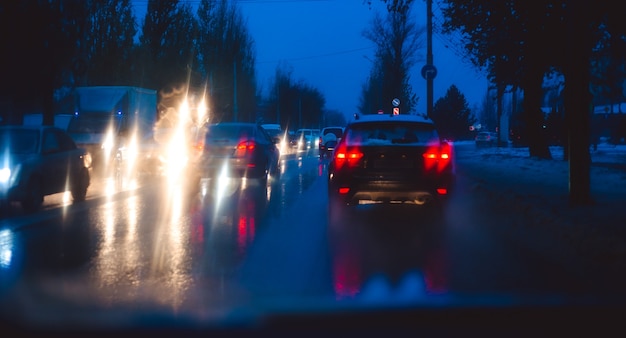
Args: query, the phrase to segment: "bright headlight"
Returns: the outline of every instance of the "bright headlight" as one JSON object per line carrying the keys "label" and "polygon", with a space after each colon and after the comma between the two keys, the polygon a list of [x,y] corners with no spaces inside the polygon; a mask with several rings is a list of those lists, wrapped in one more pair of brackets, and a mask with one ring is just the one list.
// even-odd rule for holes
{"label": "bright headlight", "polygon": [[7,183],[9,180],[11,176],[11,169],[9,168],[4,168],[0,169],[0,183]]}
{"label": "bright headlight", "polygon": [[112,131],[108,131],[101,146],[102,149],[108,154],[111,152],[114,146],[114,137]]}

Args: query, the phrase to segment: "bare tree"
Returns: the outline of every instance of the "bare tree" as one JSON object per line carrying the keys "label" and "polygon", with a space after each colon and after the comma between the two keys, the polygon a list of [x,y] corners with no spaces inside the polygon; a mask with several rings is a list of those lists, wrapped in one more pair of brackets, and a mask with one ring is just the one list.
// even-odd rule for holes
{"label": "bare tree", "polygon": [[248,31],[246,22],[236,4],[226,0],[213,1],[209,0],[202,0],[197,12],[199,23],[199,37],[198,46],[202,61],[202,69],[207,80],[214,113],[221,115],[219,119],[230,120],[246,120],[251,121],[256,118],[256,92],[255,63],[256,53],[254,47],[254,42]]}
{"label": "bare tree", "polygon": [[[424,27],[419,27],[413,19],[411,12],[411,1],[406,1],[399,5],[390,7],[386,14],[375,13],[369,28],[363,31],[363,36],[373,42],[376,47],[375,58],[371,74],[364,88],[361,100],[361,111],[368,106],[377,110],[391,107],[391,101],[395,98],[399,98],[401,102],[401,111],[408,113],[414,111],[418,98],[415,94],[410,84],[410,70],[419,60],[418,50],[423,46],[423,39]],[[372,97],[379,97],[379,100],[370,101]]]}

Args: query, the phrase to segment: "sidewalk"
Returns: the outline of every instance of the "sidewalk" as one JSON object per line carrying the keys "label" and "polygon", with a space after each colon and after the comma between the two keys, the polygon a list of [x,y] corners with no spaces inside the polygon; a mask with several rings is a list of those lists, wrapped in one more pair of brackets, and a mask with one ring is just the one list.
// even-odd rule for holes
{"label": "sidewalk", "polygon": [[626,146],[599,145],[598,150],[592,152],[591,188],[594,205],[579,207],[568,206],[568,163],[563,160],[561,147],[551,148],[554,160],[542,160],[528,157],[528,148],[496,148],[476,150],[472,144],[462,144],[457,147],[457,159],[459,175],[463,175],[472,183],[470,189],[487,194],[493,201],[494,207],[510,211],[512,218],[506,233],[526,247],[557,259],[563,264],[578,268],[583,264],[588,272],[599,270],[622,274],[626,273]]}

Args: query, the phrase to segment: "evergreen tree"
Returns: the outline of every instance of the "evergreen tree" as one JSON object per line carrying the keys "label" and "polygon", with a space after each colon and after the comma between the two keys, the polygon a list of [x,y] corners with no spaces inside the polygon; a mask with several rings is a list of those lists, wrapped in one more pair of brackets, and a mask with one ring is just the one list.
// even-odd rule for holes
{"label": "evergreen tree", "polygon": [[470,110],[466,99],[456,86],[452,85],[448,89],[445,96],[437,101],[433,107],[432,118],[436,125],[441,137],[452,140],[466,140],[471,138],[471,133],[468,127],[474,124],[476,120]]}

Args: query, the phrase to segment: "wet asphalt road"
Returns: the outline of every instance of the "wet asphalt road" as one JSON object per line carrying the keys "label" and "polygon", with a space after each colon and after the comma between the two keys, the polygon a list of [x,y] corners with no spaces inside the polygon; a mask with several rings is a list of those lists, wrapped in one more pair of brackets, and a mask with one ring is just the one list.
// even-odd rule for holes
{"label": "wet asphalt road", "polygon": [[122,308],[136,313],[159,310],[168,313],[189,313],[202,318],[225,318],[236,308],[274,304],[306,306],[317,301],[345,302],[417,302],[454,296],[477,296],[498,297],[504,294],[545,299],[546,295],[584,294],[593,288],[563,268],[500,237],[492,228],[503,222],[497,217],[511,217],[489,210],[489,201],[478,195],[463,175],[461,163],[457,190],[452,194],[444,218],[437,221],[429,220],[421,211],[401,206],[381,209],[375,206],[359,207],[354,214],[339,222],[329,221],[326,191],[326,160],[321,160],[312,152],[286,156],[283,160],[282,174],[263,186],[254,181],[233,180],[225,184],[204,180],[199,193],[191,194],[176,183],[163,179],[115,184],[101,178],[94,180],[86,202],[74,205],[61,194],[47,197],[43,210],[33,215],[24,215],[18,208],[0,220],[0,310],[28,321],[76,320],[67,313],[89,313],[83,309],[97,309],[118,320],[113,309]]}

